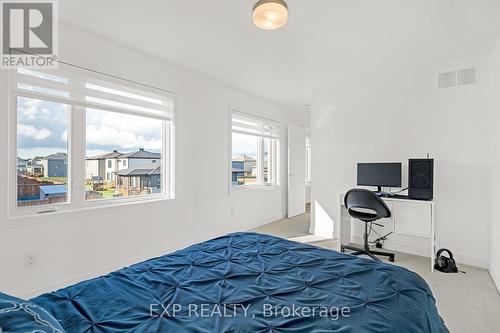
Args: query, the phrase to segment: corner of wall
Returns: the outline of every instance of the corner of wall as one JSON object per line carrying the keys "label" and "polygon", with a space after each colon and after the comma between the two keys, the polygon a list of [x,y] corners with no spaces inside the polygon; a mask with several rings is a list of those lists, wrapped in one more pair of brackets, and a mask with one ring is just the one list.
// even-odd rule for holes
{"label": "corner of wall", "polygon": [[490,119],[490,150],[491,184],[490,189],[491,211],[491,222],[490,226],[491,230],[489,267],[488,268],[490,274],[498,290],[500,291],[500,255],[499,253],[500,247],[500,212],[498,205],[500,194],[500,155],[499,151],[500,145],[498,141],[500,137],[497,133],[497,129],[500,119],[500,99],[497,92],[500,87],[500,35],[494,45],[490,53],[490,93],[489,97]]}
{"label": "corner of wall", "polygon": [[494,265],[490,264],[489,269],[490,276],[491,276],[496,286],[498,291],[500,292],[500,275],[497,274],[499,273],[495,270]]}

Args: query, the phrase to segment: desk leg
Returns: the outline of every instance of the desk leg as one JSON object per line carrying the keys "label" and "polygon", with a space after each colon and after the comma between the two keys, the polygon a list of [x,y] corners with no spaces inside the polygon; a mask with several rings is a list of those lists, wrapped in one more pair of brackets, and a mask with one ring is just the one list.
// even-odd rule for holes
{"label": "desk leg", "polygon": [[436,253],[435,248],[435,241],[436,243],[435,234],[435,221],[434,206],[435,205],[431,204],[431,272],[434,273],[434,269],[435,253]]}

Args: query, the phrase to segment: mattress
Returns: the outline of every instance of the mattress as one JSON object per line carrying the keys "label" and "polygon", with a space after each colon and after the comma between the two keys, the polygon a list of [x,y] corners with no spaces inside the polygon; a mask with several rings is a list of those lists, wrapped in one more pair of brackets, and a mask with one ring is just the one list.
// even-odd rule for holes
{"label": "mattress", "polygon": [[393,332],[397,333],[418,332],[448,332],[436,308],[434,297],[428,285],[420,276],[404,268],[262,234],[250,233],[234,233],[188,247],[173,253],[146,261],[91,280],[33,298],[31,301],[43,307],[57,319],[68,333],[165,332],[307,332],[313,333],[334,332]]}

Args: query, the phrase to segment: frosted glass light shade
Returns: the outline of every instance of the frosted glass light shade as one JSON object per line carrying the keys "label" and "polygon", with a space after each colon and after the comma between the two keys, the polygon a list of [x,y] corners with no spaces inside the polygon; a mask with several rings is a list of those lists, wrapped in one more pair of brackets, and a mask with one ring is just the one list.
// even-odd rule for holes
{"label": "frosted glass light shade", "polygon": [[288,15],[288,8],[286,3],[282,0],[260,0],[255,4],[253,12],[253,21],[256,26],[261,29],[266,30],[273,30],[278,29],[282,27],[287,23]]}

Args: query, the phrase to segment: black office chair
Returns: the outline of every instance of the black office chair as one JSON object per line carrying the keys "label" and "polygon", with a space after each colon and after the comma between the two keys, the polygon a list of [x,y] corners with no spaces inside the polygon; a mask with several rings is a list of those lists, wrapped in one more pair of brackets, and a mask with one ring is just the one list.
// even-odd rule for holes
{"label": "black office chair", "polygon": [[357,251],[350,254],[357,255],[366,255],[379,262],[381,260],[375,256],[387,256],[391,262],[394,262],[395,257],[394,253],[387,252],[369,249],[368,236],[368,223],[372,223],[377,220],[391,217],[391,213],[384,201],[372,192],[364,189],[353,189],[348,191],[344,198],[345,206],[348,210],[349,215],[354,218],[362,221],[365,223],[364,244],[363,248],[349,245],[341,245],[341,252],[345,252],[346,248],[348,250]]}

